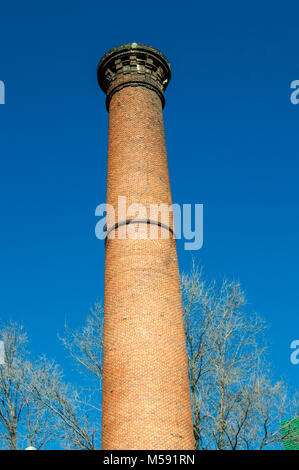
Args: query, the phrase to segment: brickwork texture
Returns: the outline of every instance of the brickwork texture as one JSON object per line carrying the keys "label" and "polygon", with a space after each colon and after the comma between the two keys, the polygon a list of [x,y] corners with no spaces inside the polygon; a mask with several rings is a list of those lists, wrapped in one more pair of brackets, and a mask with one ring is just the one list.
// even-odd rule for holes
{"label": "brickwork texture", "polygon": [[[118,239],[122,227],[115,227],[115,239],[106,238],[105,272],[104,335],[102,415],[102,449],[143,449],[148,450],[167,449],[194,449],[194,444],[186,349],[175,238],[163,238],[162,234],[167,228],[159,228],[159,239]],[[163,120],[164,91],[170,79],[170,67],[164,56],[158,51],[150,47],[133,43],[110,50],[101,60],[98,69],[99,84],[107,96],[106,101],[109,114],[107,200],[118,213],[118,196],[126,196],[127,204],[140,203],[147,207],[152,203],[171,205],[171,196]],[[113,226],[114,221],[107,219],[107,230]],[[173,223],[171,219],[169,224],[172,229]],[[138,223],[133,229],[138,231]]]}

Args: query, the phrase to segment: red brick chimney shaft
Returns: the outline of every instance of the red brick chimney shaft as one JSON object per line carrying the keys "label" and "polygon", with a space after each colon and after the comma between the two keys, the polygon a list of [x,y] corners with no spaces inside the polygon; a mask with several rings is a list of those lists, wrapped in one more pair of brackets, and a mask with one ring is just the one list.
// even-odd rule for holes
{"label": "red brick chimney shaft", "polygon": [[[164,131],[162,108],[164,104],[164,91],[170,79],[170,67],[164,56],[158,51],[148,46],[133,43],[113,49],[101,59],[98,69],[99,84],[107,95],[107,107],[109,113],[107,202],[115,208],[116,220],[107,219],[107,230],[114,233],[115,239],[106,238],[104,328],[103,397],[102,404],[102,449],[193,449],[194,445],[186,350],[175,239],[171,236],[167,239],[161,239],[162,232],[170,233],[167,228],[160,228],[160,239],[117,239],[124,227],[115,226],[113,222],[124,222],[117,218],[119,196],[127,196],[127,206],[133,203],[143,204],[147,209],[151,203],[172,205]],[[137,231],[141,224],[136,224],[133,229]],[[169,225],[171,230],[173,224],[171,219]]]}

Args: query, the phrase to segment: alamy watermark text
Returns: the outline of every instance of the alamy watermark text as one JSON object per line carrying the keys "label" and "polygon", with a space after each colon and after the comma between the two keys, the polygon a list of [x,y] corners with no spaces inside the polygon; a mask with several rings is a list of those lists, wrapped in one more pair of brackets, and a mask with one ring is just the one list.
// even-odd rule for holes
{"label": "alamy watermark text", "polygon": [[95,213],[96,216],[101,218],[97,223],[95,229],[96,237],[101,240],[106,238],[111,239],[154,239],[152,240],[173,238],[186,240],[184,244],[184,250],[199,250],[203,245],[203,204],[195,204],[192,208],[192,204],[185,204],[181,205],[177,204],[168,205],[164,203],[146,205],[135,203],[128,205],[126,196],[119,196],[116,211],[113,205],[104,203],[97,206]]}
{"label": "alamy watermark text", "polygon": [[0,80],[0,104],[5,104],[5,86],[4,82]]}

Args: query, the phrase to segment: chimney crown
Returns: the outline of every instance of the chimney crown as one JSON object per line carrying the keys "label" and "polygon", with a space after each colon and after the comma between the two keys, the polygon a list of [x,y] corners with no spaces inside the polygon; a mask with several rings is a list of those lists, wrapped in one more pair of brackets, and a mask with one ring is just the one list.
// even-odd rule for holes
{"label": "chimney crown", "polygon": [[163,108],[165,104],[164,90],[165,91],[171,78],[171,70],[169,62],[166,58],[159,50],[147,45],[135,43],[130,43],[112,49],[103,56],[98,65],[97,73],[99,86],[106,94],[106,106],[108,111],[110,100],[114,93],[127,86],[144,86],[153,90],[160,96]]}

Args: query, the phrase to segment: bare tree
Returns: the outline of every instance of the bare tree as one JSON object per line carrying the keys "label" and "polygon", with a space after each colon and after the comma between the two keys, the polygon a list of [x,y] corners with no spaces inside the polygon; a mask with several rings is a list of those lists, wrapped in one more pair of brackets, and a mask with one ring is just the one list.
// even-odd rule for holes
{"label": "bare tree", "polygon": [[1,327],[0,334],[5,346],[5,359],[4,364],[0,365],[0,436],[2,447],[14,450],[31,445],[38,449],[43,448],[48,441],[52,439],[54,432],[54,428],[51,413],[37,401],[28,393],[27,386],[28,380],[32,366],[27,348],[27,336],[23,329],[23,327],[13,322],[9,322]]}
{"label": "bare tree", "polygon": [[80,394],[71,384],[66,384],[63,380],[63,374],[59,366],[45,358],[41,358],[37,366],[32,370],[28,390],[29,394],[39,403],[53,415],[59,425],[57,428],[57,438],[61,440],[63,448],[93,450],[99,447],[98,438],[98,427],[95,423],[99,423],[98,415],[100,410],[91,407],[89,402],[90,398],[86,393]]}
{"label": "bare tree", "polygon": [[80,372],[88,379],[88,387],[81,387],[81,391],[80,396],[77,391],[71,391],[70,385],[68,390],[64,390],[59,384],[59,379],[55,385],[52,378],[58,376],[58,371],[49,371],[49,376],[53,387],[48,387],[45,395],[45,387],[40,387],[40,380],[36,381],[38,391],[43,391],[43,402],[48,405],[51,404],[52,410],[58,413],[63,420],[67,432],[69,445],[74,448],[89,449],[94,449],[99,448],[99,428],[98,424],[101,418],[101,409],[99,405],[101,398],[102,368],[103,340],[103,306],[97,301],[86,318],[85,324],[81,328],[75,329],[71,329],[66,323],[63,337],[59,335],[60,340],[64,346],[70,357],[78,367]]}
{"label": "bare tree", "polygon": [[194,264],[191,273],[181,275],[181,286],[183,299],[186,337],[188,356],[191,394],[196,448],[205,449],[262,449],[281,441],[280,422],[286,415],[294,416],[296,409],[296,403],[293,407],[286,384],[282,381],[273,383],[269,369],[269,362],[266,358],[267,350],[264,339],[265,323],[257,314],[249,314],[245,310],[246,303],[245,296],[238,282],[223,281],[219,287],[215,282],[207,283],[203,280],[202,272]]}
{"label": "bare tree", "polygon": [[[5,346],[5,361],[0,366],[0,442],[2,447],[14,450],[23,449],[28,446],[33,446],[38,449],[44,448],[49,441],[54,440],[55,447],[78,449],[94,449],[99,448],[99,430],[97,424],[100,420],[100,409],[97,405],[100,401],[100,385],[93,389],[76,388],[70,384],[65,383],[62,370],[55,362],[48,359],[44,356],[33,362],[29,360],[29,352],[27,348],[28,338],[22,326],[12,321],[2,326],[0,334]],[[95,341],[95,337],[99,338],[98,334],[100,326],[96,322],[101,315],[91,315],[80,333],[66,329],[72,340],[70,347],[77,361],[84,366],[84,370],[90,370],[99,379],[101,371],[101,343]],[[91,370],[92,358],[87,355],[91,354],[99,354],[99,362],[94,362],[95,368]]]}
{"label": "bare tree", "polygon": [[30,361],[27,347],[28,339],[23,327],[12,321],[2,327],[0,334],[5,346],[5,359],[4,364],[0,366],[0,440],[3,448],[8,448],[13,450],[22,449],[30,445],[38,449],[44,448],[51,440],[55,440],[55,446],[62,448],[89,449],[94,449],[96,445],[96,434],[97,428],[89,422],[93,417],[86,403],[89,398],[87,394],[80,396],[77,390],[64,382],[62,372],[58,365],[44,357],[34,362]]}
{"label": "bare tree", "polygon": [[90,311],[90,315],[87,316],[85,325],[81,328],[74,330],[70,328],[66,323],[65,328],[65,336],[59,337],[70,356],[80,367],[83,366],[84,372],[89,371],[101,384],[102,374],[103,335],[103,306],[97,301],[94,306]]}

